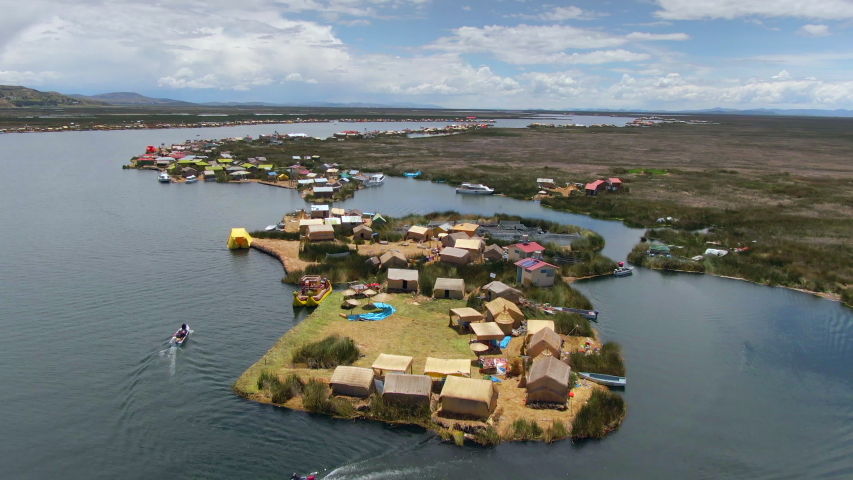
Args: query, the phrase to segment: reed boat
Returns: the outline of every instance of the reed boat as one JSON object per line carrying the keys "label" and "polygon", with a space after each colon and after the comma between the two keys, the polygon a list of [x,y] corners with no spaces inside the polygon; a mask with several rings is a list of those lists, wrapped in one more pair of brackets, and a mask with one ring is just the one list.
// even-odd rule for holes
{"label": "reed boat", "polygon": [[623,387],[626,385],[626,378],[617,376],[596,373],[582,372],[578,372],[579,376],[597,383],[608,386]]}
{"label": "reed boat", "polygon": [[293,292],[294,297],[293,306],[299,306],[316,307],[329,296],[332,290],[332,286],[330,281],[317,275],[306,275],[300,278],[300,290]]}

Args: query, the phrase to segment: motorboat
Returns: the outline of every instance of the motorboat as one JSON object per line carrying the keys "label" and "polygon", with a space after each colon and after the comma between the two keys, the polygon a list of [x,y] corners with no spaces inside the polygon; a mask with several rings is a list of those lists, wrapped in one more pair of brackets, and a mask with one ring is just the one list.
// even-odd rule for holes
{"label": "motorboat", "polygon": [[373,187],[382,185],[384,183],[386,176],[382,173],[370,174],[367,179],[363,183],[365,187]]}
{"label": "motorboat", "polygon": [[194,175],[190,175],[185,178],[185,183],[196,183],[198,180],[198,178]]}
{"label": "motorboat", "polygon": [[328,297],[332,290],[332,286],[329,280],[318,275],[306,275],[300,278],[300,290],[293,292],[294,297],[293,306],[302,306],[315,307]]}
{"label": "motorboat", "polygon": [[418,175],[421,175],[421,171],[419,170],[416,172],[405,172],[402,174],[406,177],[413,178],[420,176]]}
{"label": "motorboat", "polygon": [[459,188],[456,189],[456,193],[461,194],[488,195],[494,194],[494,189],[481,184],[462,183]]}
{"label": "motorboat", "polygon": [[622,387],[626,386],[626,378],[617,376],[596,373],[582,372],[578,372],[578,375],[581,377],[603,385],[609,386]]}
{"label": "motorboat", "polygon": [[632,275],[633,271],[633,267],[625,266],[624,266],[616,268],[613,272],[613,275],[618,276],[627,276]]}
{"label": "motorboat", "polygon": [[178,333],[182,330],[179,330],[174,334],[169,343],[174,346],[182,346],[187,340],[190,335],[193,331],[188,328],[187,325],[187,330],[185,335],[179,338]]}
{"label": "motorboat", "polygon": [[277,225],[269,225],[264,228],[265,231],[273,231],[277,229]]}
{"label": "motorboat", "polygon": [[171,183],[172,180],[170,176],[167,172],[161,172],[158,177],[158,181],[161,183]]}

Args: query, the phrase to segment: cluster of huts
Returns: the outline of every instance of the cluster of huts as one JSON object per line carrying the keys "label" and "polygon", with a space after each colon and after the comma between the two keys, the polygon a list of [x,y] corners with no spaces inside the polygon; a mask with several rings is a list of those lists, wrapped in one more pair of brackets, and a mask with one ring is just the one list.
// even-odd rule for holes
{"label": "cluster of huts", "polygon": [[344,171],[338,163],[326,163],[319,167],[320,173],[315,172],[299,163],[300,158],[307,160],[316,160],[320,158],[319,156],[292,156],[297,162],[287,167],[291,180],[296,182],[295,186],[299,189],[311,194],[316,199],[331,198],[356,176],[360,173],[356,170]]}
{"label": "cluster of huts", "polygon": [[585,194],[589,196],[597,196],[601,191],[616,192],[622,189],[622,182],[619,178],[615,178],[600,179],[593,182],[587,183],[584,187]]}
{"label": "cluster of huts", "polygon": [[334,208],[328,204],[312,204],[299,221],[299,232],[309,241],[319,241],[334,240],[336,231],[352,232],[354,240],[370,240],[374,233],[372,229],[368,224],[375,225],[385,223],[385,219],[380,214],[366,214],[356,209],[347,210],[340,208]]}

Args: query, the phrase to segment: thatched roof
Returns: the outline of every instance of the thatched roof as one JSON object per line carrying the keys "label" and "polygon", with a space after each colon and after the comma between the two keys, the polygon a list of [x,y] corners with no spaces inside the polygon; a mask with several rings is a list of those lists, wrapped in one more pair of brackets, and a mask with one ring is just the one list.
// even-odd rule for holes
{"label": "thatched roof", "polygon": [[511,317],[515,321],[520,321],[524,319],[524,315],[517,305],[510,301],[500,297],[485,304],[485,308],[497,322],[497,318],[502,315]]}
{"label": "thatched roof", "polygon": [[550,329],[545,328],[540,330],[533,335],[529,337],[529,341],[526,353],[534,358],[542,353],[546,350],[550,351],[552,355],[559,355],[562,344],[562,339],[557,333]]}
{"label": "thatched roof", "polygon": [[427,235],[430,233],[430,229],[428,227],[418,226],[414,226],[410,227],[407,233],[412,233],[420,235]]}
{"label": "thatched roof", "polygon": [[463,223],[452,226],[451,231],[456,232],[464,232],[466,233],[471,232],[468,236],[472,236],[476,233],[479,228],[479,224],[469,223]]}
{"label": "thatched roof", "polygon": [[324,219],[301,219],[299,222],[299,228],[303,227],[315,225],[323,225],[324,223]]}
{"label": "thatched roof", "polygon": [[503,258],[504,250],[499,245],[493,244],[485,247],[483,255],[488,258]]}
{"label": "thatched roof", "polygon": [[413,357],[407,356],[387,354],[381,353],[373,363],[371,368],[378,370],[400,372],[407,372],[413,363]]}
{"label": "thatched roof", "polygon": [[528,381],[528,385],[544,378],[550,379],[558,383],[559,385],[568,386],[570,378],[570,367],[565,363],[553,357],[550,357],[534,362],[529,374]]}
{"label": "thatched roof", "polygon": [[418,276],[419,272],[417,270],[403,269],[399,269],[392,268],[388,269],[387,280],[394,280],[413,281],[417,282],[419,277]]}
{"label": "thatched roof", "polygon": [[464,259],[469,255],[470,255],[469,251],[464,249],[451,247],[447,247],[440,251],[440,256],[445,256],[453,258]]}
{"label": "thatched roof", "polygon": [[388,251],[380,256],[380,262],[383,267],[387,265],[399,265],[403,266],[409,264],[406,258],[401,252],[395,251]]}
{"label": "thatched roof", "polygon": [[443,375],[458,375],[460,374],[469,375],[471,367],[471,360],[467,359],[443,359],[427,357],[424,369],[424,374],[429,374],[431,373]]}
{"label": "thatched roof", "polygon": [[519,295],[521,295],[521,291],[518,290],[502,282],[498,281],[492,281],[482,287],[482,290],[491,292],[497,295],[499,295],[505,292],[510,291]]}
{"label": "thatched roof", "polygon": [[479,323],[471,323],[470,327],[478,340],[500,340],[504,338],[505,334],[495,322],[483,322]]}
{"label": "thatched roof", "polygon": [[448,377],[441,391],[440,398],[446,397],[481,402],[490,403],[494,395],[494,387],[491,381],[486,380],[456,377]]}
{"label": "thatched roof", "polygon": [[454,247],[478,252],[482,250],[484,245],[483,241],[477,238],[466,238],[464,239],[459,239],[454,242]]}
{"label": "thatched roof", "polygon": [[353,232],[355,233],[359,233],[363,232],[368,233],[372,233],[372,229],[369,227],[363,224],[362,224],[353,228]]}
{"label": "thatched roof", "polygon": [[323,232],[324,233],[329,232],[334,233],[334,229],[332,225],[309,225],[308,228],[308,234],[315,233],[319,233]]}
{"label": "thatched roof", "polygon": [[363,388],[370,389],[374,379],[374,374],[373,369],[349,366],[337,366],[330,380],[331,385],[337,384]]}
{"label": "thatched roof", "polygon": [[437,278],[434,286],[434,290],[439,290],[460,291],[464,293],[465,289],[465,284],[463,279],[447,278]]}
{"label": "thatched roof", "polygon": [[470,322],[473,321],[480,321],[484,319],[484,317],[481,313],[474,309],[469,307],[463,307],[449,310],[450,315],[455,315],[462,319]]}
{"label": "thatched roof", "polygon": [[383,394],[394,394],[416,396],[422,396],[429,397],[431,394],[432,384],[432,380],[429,376],[423,375],[397,374],[386,375]]}
{"label": "thatched roof", "polygon": [[377,267],[381,265],[381,262],[379,258],[374,256],[367,259],[365,262],[374,266]]}
{"label": "thatched roof", "polygon": [[532,319],[527,321],[527,332],[528,336],[536,334],[539,331],[543,329],[550,329],[556,332],[554,320],[540,320]]}

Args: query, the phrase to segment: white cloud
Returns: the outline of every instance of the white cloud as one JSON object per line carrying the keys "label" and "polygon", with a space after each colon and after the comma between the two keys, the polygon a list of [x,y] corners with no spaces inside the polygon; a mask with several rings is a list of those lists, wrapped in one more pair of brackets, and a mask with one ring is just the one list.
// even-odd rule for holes
{"label": "white cloud", "polygon": [[806,24],[797,32],[805,36],[820,37],[828,36],[831,34],[830,29],[827,25],[822,25]]}
{"label": "white cloud", "polygon": [[654,13],[657,17],[669,20],[691,20],[721,18],[726,19],[751,16],[772,17],[790,17],[824,19],[848,19],[853,18],[853,1],[849,0],[655,0],[662,9]]}
{"label": "white cloud", "polygon": [[771,77],[771,78],[776,79],[790,79],[791,77],[788,71],[787,70],[783,70],[778,73],[778,74]]}

